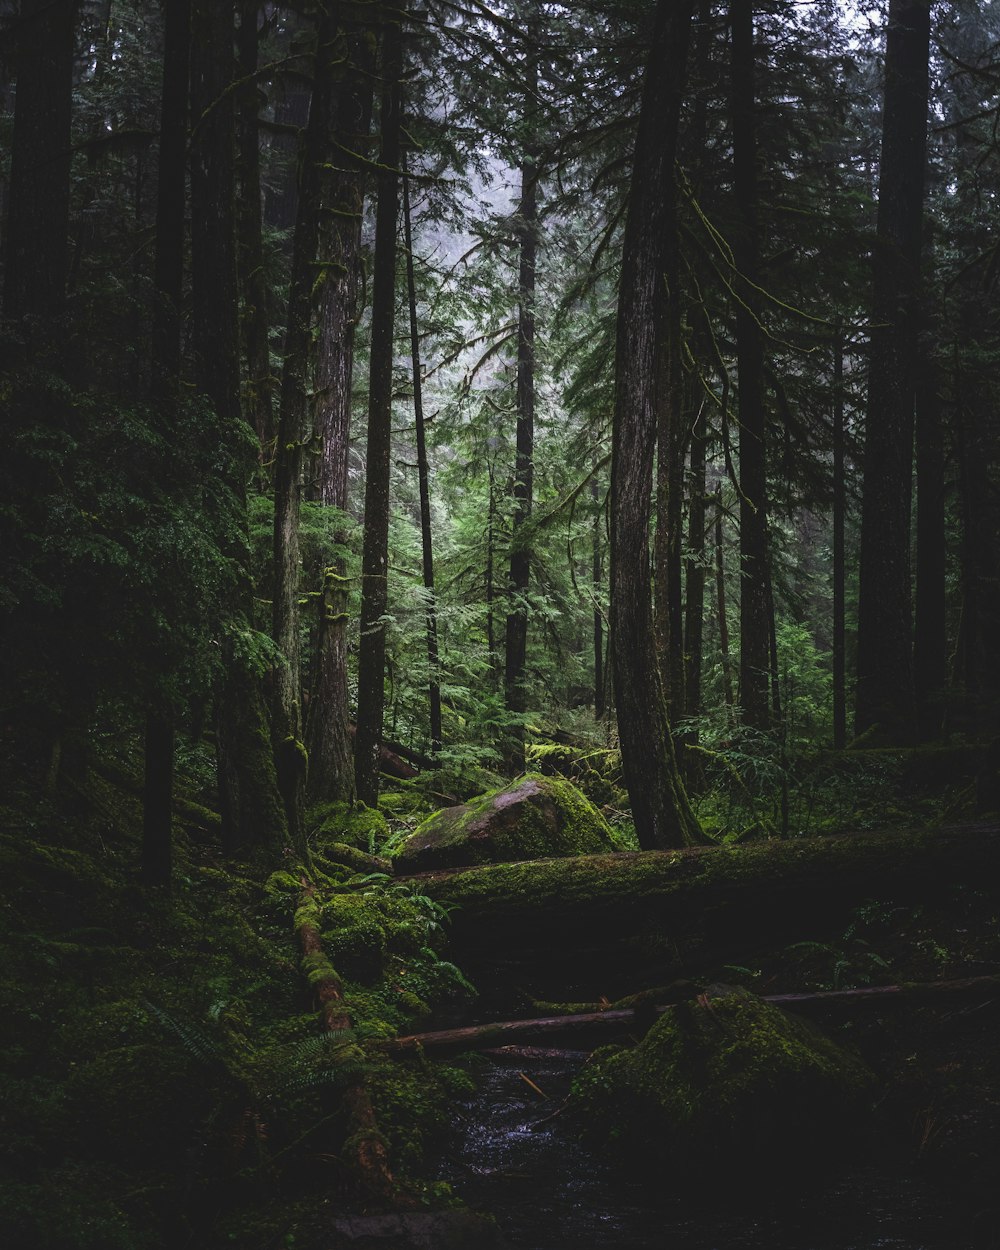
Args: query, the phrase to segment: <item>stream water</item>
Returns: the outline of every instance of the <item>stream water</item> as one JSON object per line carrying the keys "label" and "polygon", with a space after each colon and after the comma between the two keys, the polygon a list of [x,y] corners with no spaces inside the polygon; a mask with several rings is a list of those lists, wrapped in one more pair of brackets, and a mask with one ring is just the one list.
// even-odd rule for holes
{"label": "stream water", "polygon": [[[606,1162],[582,1148],[563,1116],[555,1115],[585,1054],[552,1058],[498,1058],[484,1074],[477,1095],[461,1108],[461,1139],[458,1149],[444,1162],[442,1174],[473,1208],[493,1214],[507,1243],[518,1250],[762,1250],[965,1250],[973,1245],[1000,1246],[1000,1242],[972,1240],[961,1213],[946,1196],[883,1164],[845,1171],[806,1194],[784,1193],[769,1206],[726,1208],[701,1195],[695,1202],[674,1194],[650,1192],[649,1184],[623,1182]],[[726,1193],[726,1176],[719,1176],[718,1192]]]}

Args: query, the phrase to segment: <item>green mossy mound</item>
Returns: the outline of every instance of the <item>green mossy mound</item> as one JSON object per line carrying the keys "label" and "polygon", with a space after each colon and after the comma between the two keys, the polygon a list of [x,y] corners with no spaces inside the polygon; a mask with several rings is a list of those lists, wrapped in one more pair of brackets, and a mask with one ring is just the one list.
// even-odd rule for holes
{"label": "green mossy mound", "polygon": [[605,819],[583,794],[564,778],[529,775],[510,786],[485,793],[471,802],[437,812],[422,823],[395,854],[394,865],[397,873],[598,853],[615,849],[612,833]]}
{"label": "green mossy mound", "polygon": [[597,1052],[574,1086],[573,1104],[588,1134],[616,1150],[624,1161],[646,1163],[663,1178],[688,1184],[726,1171],[727,1180],[738,1175],[758,1184],[763,1173],[788,1175],[811,1169],[860,1135],[876,1079],[865,1065],[812,1026],[741,989],[718,985],[696,1000],[679,1004],[660,1018],[638,1045],[628,1049],[606,1048]]}
{"label": "green mossy mound", "polygon": [[390,832],[386,819],[378,810],[366,807],[362,802],[351,806],[343,802],[321,803],[310,809],[306,818],[306,827],[310,846],[321,848],[329,843],[343,844],[371,856],[376,854],[388,840]]}

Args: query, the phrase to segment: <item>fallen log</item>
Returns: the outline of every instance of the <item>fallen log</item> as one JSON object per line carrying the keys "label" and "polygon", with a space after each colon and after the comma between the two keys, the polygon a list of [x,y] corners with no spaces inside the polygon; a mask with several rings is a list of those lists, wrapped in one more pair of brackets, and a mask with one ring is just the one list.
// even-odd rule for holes
{"label": "fallen log", "polygon": [[[529,1046],[528,1042],[566,1038],[587,1039],[595,1044],[632,1032],[645,1032],[657,1017],[673,1009],[676,1003],[492,1023],[386,1039],[379,1044],[388,1055],[399,1056],[418,1051],[442,1053],[455,1053],[464,1050],[483,1050],[499,1055],[508,1054],[513,1057],[564,1057],[569,1051]],[[957,999],[1000,994],[1000,974],[942,982],[897,984],[830,991],[762,995],[762,1001],[787,1009],[798,1010],[864,1004],[886,1005],[893,1001],[916,1004],[938,1001],[952,1003]]]}
{"label": "fallen log", "polygon": [[484,984],[511,978],[573,984],[585,968],[589,982],[606,990],[638,980],[637,968],[649,969],[653,982],[696,974],[728,959],[744,963],[753,951],[796,940],[841,936],[859,904],[872,900],[901,905],[941,903],[967,909],[978,896],[990,907],[1000,891],[1000,825],[985,824],[936,829],[849,834],[708,848],[609,854],[431,872],[412,877],[423,893],[452,909],[451,938],[455,961]]}
{"label": "fallen log", "polygon": [[[373,1107],[363,1080],[360,1076],[349,1083],[344,1092],[344,1103],[348,1117],[348,1132],[345,1153],[371,1194],[395,1206],[411,1205],[393,1178],[384,1138],[379,1131]],[[315,889],[303,878],[300,904],[295,918],[303,955],[303,960],[319,1004],[323,1031],[329,1033],[350,1031],[352,1024],[344,999],[342,983],[325,956],[319,930],[313,918],[315,903]]]}

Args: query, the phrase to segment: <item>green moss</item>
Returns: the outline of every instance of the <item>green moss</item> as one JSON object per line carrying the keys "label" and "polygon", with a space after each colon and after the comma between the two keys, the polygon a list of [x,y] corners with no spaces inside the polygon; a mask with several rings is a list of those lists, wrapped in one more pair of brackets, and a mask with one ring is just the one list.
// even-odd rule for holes
{"label": "green moss", "polygon": [[341,802],[322,803],[310,809],[305,820],[310,847],[322,850],[327,843],[333,842],[347,845],[373,856],[387,841],[390,833],[388,823],[380,811],[366,807],[362,802],[351,805]]}
{"label": "green moss", "polygon": [[574,1103],[591,1133],[620,1144],[627,1154],[650,1155],[670,1173],[688,1176],[692,1171],[737,1165],[753,1173],[757,1161],[769,1167],[811,1163],[842,1142],[845,1131],[856,1136],[875,1079],[865,1065],[809,1024],[733,987],[718,987],[696,1001],[682,1003],[658,1019],[640,1044],[630,1049],[609,1048],[594,1057],[574,1086]]}
{"label": "green moss", "polygon": [[615,845],[607,821],[581,792],[564,778],[529,775],[513,785],[487,792],[467,804],[442,809],[424,821],[404,843],[394,860],[400,870],[570,856],[611,850]]}

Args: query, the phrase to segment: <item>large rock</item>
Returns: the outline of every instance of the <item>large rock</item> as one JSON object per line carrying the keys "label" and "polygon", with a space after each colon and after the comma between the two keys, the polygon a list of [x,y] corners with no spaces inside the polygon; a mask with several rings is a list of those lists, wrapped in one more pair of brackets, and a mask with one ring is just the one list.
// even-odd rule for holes
{"label": "large rock", "polygon": [[574,1085],[573,1102],[587,1133],[621,1154],[621,1158],[651,1165],[663,1180],[688,1184],[724,1174],[729,1185],[742,1178],[758,1184],[763,1172],[772,1178],[815,1171],[829,1158],[857,1147],[876,1081],[863,1062],[808,1023],[740,989],[718,985],[696,1000],[679,1004],[660,1018],[637,1046],[626,1049],[607,1048],[596,1053]]}
{"label": "large rock", "polygon": [[422,823],[404,843],[393,859],[397,874],[437,868],[467,866],[597,853],[616,849],[609,826],[597,809],[569,782],[561,778],[529,775],[511,786],[486,793],[468,803],[438,811]]}

